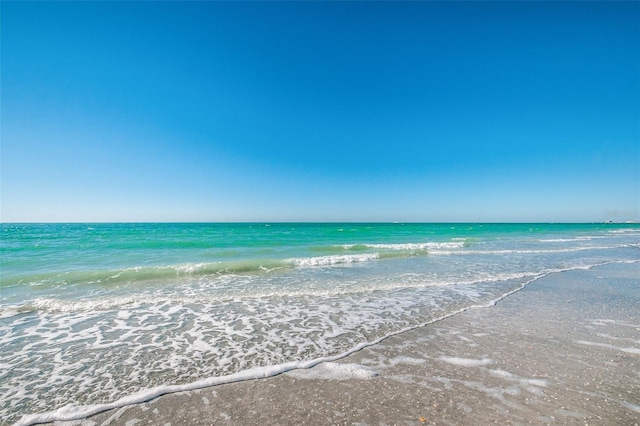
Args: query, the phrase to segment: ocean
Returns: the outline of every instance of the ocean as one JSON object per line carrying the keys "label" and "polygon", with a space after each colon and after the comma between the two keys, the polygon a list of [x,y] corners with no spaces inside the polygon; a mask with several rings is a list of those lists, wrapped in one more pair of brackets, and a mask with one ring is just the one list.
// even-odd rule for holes
{"label": "ocean", "polygon": [[104,410],[146,400],[162,394],[278,374],[296,368],[308,368],[322,361],[334,360],[400,332],[425,325],[473,307],[488,306],[544,276],[611,263],[640,262],[640,224],[551,224],[279,223],[120,223],[116,224],[1,224],[0,249],[0,424],[32,424],[36,422],[79,419]]}

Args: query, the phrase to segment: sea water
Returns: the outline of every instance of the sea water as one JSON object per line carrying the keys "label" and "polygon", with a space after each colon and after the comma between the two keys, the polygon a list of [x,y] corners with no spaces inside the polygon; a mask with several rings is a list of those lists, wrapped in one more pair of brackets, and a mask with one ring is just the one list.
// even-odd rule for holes
{"label": "sea water", "polygon": [[640,261],[640,224],[368,224],[341,223],[133,224],[1,224],[0,356],[0,419],[4,424],[77,419],[105,409],[146,400],[160,394],[238,380],[268,376],[338,358],[392,335],[443,318],[474,306],[487,306],[541,277],[602,264]]}

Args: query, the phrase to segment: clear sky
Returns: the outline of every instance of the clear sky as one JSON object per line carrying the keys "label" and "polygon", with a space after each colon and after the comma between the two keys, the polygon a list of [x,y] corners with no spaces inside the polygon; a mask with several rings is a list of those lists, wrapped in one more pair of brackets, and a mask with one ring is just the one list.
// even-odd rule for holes
{"label": "clear sky", "polygon": [[591,221],[640,219],[640,2],[264,2],[60,2],[1,2],[1,221]]}

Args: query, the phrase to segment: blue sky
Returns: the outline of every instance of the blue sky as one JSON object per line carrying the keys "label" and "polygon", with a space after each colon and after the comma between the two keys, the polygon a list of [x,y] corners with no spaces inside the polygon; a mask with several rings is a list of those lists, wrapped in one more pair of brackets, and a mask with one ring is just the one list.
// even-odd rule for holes
{"label": "blue sky", "polygon": [[636,2],[443,2],[272,2],[262,3],[192,2],[1,2],[1,179],[1,221],[588,221],[640,219],[640,3]]}

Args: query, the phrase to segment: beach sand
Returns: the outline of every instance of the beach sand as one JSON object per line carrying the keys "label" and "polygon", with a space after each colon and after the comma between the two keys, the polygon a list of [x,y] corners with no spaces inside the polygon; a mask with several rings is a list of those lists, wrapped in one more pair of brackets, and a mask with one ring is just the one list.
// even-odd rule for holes
{"label": "beach sand", "polygon": [[74,423],[85,425],[209,425],[213,424],[310,425],[344,424],[391,425],[549,424],[640,425],[640,263],[611,265],[550,275],[537,281],[490,307],[471,309],[436,323],[394,336],[339,361],[264,379],[217,386],[189,392],[167,395],[145,403],[108,411]]}

